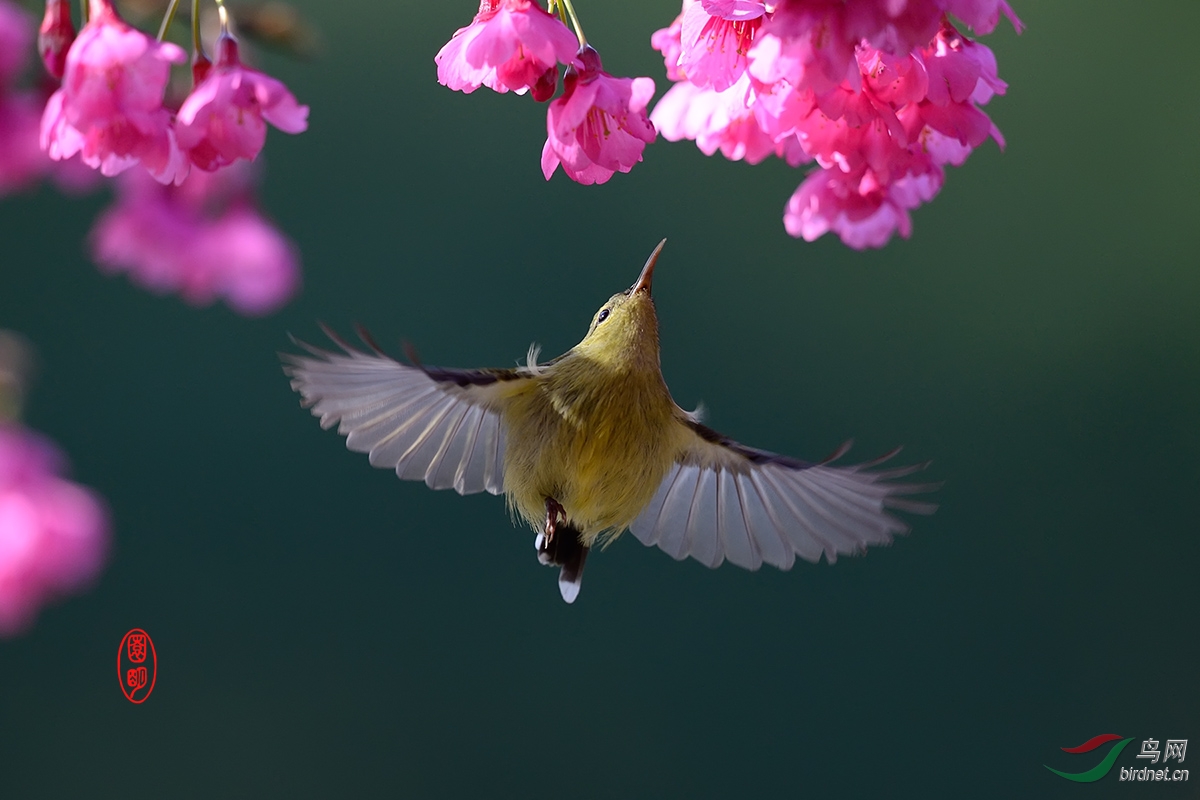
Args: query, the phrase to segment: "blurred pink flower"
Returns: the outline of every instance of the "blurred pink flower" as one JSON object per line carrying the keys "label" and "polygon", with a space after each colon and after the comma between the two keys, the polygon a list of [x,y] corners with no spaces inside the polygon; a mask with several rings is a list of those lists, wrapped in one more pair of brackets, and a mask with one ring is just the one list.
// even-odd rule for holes
{"label": "blurred pink flower", "polygon": [[181,48],[169,43],[161,43],[122,22],[108,0],[91,0],[91,16],[67,54],[63,86],[49,98],[42,120],[42,146],[54,160],[64,160],[80,152],[83,162],[107,176],[116,175],[139,163],[160,183],[178,183],[186,177],[189,163],[175,142],[170,113],[162,106],[171,64],[187,60]]}
{"label": "blurred pink flower", "polygon": [[39,30],[38,50],[47,72],[57,80],[63,77],[68,50],[75,39],[76,33],[71,17],[71,0],[47,0],[44,16]]}
{"label": "blurred pink flower", "polygon": [[50,162],[39,147],[38,132],[41,109],[36,97],[29,93],[6,95],[0,94],[0,196],[27,188],[35,182],[46,172]]}
{"label": "blurred pink flower", "polygon": [[0,96],[0,196],[30,188],[43,178],[49,178],[60,191],[76,196],[92,191],[102,179],[100,175],[77,159],[56,162],[50,159],[39,145],[40,122],[46,96],[39,91],[28,91]]}
{"label": "blurred pink flower", "polygon": [[131,176],[121,178],[117,185],[117,201],[97,218],[89,237],[89,243],[93,258],[104,273],[128,272],[132,281],[157,294],[180,293],[188,301],[198,305],[195,296],[202,293],[205,301],[211,300],[207,287],[211,282],[208,270],[196,267],[191,260],[193,240],[203,221],[171,202],[168,193],[152,185],[141,185],[142,179]]}
{"label": "blurred pink flower", "polygon": [[616,78],[603,71],[599,55],[589,47],[580,52],[581,70],[569,69],[564,81],[564,93],[549,104],[547,120],[548,137],[543,149],[541,164],[544,176],[548,181],[560,164],[570,179],[586,185],[607,182],[617,171],[627,172],[641,159],[645,145],[655,139],[656,132],[645,111],[654,91],[654,81],[648,77]]}
{"label": "blurred pink flower", "polygon": [[179,145],[194,165],[207,172],[230,164],[240,158],[252,161],[262,149],[266,135],[266,121],[287,133],[300,133],[307,129],[308,107],[299,105],[294,97],[282,83],[260,72],[244,67],[239,60],[236,40],[224,34],[218,42],[217,61],[184,101],[177,115],[175,129]]}
{"label": "blurred pink flower", "polygon": [[109,536],[108,515],[103,502],[93,491],[61,477],[66,463],[57,449],[45,438],[16,424],[0,422],[0,636],[15,636],[32,624],[41,606],[57,597],[84,590],[97,578],[105,560]]}
{"label": "blurred pink flower", "polygon": [[261,316],[274,312],[290,299],[299,287],[298,255],[294,245],[249,204],[243,203],[235,206],[210,224],[196,239],[194,258],[197,262],[215,266],[211,289],[214,296],[222,297],[237,312],[247,316]]}
{"label": "blurred pink flower", "polygon": [[0,0],[0,95],[24,67],[32,40],[34,29],[34,19],[23,9],[10,0]]}
{"label": "blurred pink flower", "polygon": [[556,17],[548,13],[531,0],[481,0],[479,10],[471,24],[457,31],[435,57],[439,82],[452,89],[469,93],[483,85],[502,93],[511,90],[521,94],[532,88],[535,99],[542,101],[552,96],[557,82],[557,66],[559,62],[569,65],[575,62],[578,42],[574,34]]}
{"label": "blurred pink flower", "polygon": [[297,250],[291,242],[260,215],[251,202],[251,178],[234,166],[212,173],[194,171],[181,186],[161,187],[135,174],[121,178],[116,203],[99,217],[90,235],[91,253],[103,272],[111,274],[125,272],[136,283],[158,294],[176,293],[193,306],[206,306],[220,298],[241,314],[252,316],[268,314],[285,304],[299,288],[300,276]]}

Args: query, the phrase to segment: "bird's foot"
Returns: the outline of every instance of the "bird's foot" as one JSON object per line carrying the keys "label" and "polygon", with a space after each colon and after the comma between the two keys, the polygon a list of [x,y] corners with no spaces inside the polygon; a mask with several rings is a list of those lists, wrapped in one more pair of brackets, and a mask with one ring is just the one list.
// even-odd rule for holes
{"label": "bird's foot", "polygon": [[552,498],[546,497],[546,508],[547,514],[545,527],[543,548],[548,548],[553,541],[558,525],[566,522],[566,512],[562,505]]}

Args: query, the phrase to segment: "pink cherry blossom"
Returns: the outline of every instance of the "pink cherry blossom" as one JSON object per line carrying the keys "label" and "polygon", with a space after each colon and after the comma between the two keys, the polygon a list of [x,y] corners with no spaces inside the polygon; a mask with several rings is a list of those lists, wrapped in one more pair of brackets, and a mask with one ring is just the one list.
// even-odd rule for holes
{"label": "pink cherry blossom", "polygon": [[558,18],[548,13],[531,0],[481,0],[479,10],[471,24],[457,31],[435,58],[439,82],[452,89],[469,93],[483,85],[502,93],[511,90],[520,94],[532,88],[535,99],[545,100],[552,96],[557,82],[557,63],[574,64],[578,45],[576,37]]}
{"label": "pink cherry blossom", "polygon": [[853,42],[864,42],[874,48],[892,55],[903,55],[929,41],[935,33],[944,14],[943,6],[946,0],[876,0],[872,2],[860,2],[848,4],[842,10],[844,29]]}
{"label": "pink cherry blossom", "polygon": [[820,97],[841,85],[857,90],[858,72],[854,64],[857,41],[846,31],[843,16],[839,13],[841,4],[817,3],[811,4],[787,3],[780,5],[762,27],[749,54],[749,71],[757,81],[769,85],[783,80],[797,90],[810,90]]}
{"label": "pink cherry blossom", "polygon": [[682,50],[682,21],[689,8],[700,0],[684,0],[682,12],[676,18],[669,27],[655,31],[651,36],[651,47],[663,54],[668,79],[672,81],[687,81],[687,76],[680,68],[679,63]]}
{"label": "pink cherry blossom", "polygon": [[971,27],[975,35],[986,35],[992,32],[997,25],[1001,14],[1007,17],[1018,34],[1022,32],[1024,27],[1011,7],[1005,0],[946,0],[946,10]]}
{"label": "pink cherry blossom", "polygon": [[789,234],[812,241],[829,231],[836,233],[847,245],[856,249],[884,246],[896,230],[905,238],[911,235],[911,218],[908,212],[922,203],[931,200],[939,191],[944,176],[942,170],[926,161],[923,170],[907,174],[884,185],[868,167],[856,174],[847,174],[835,169],[826,169],[815,172],[806,179],[788,201],[784,215],[784,225]]}
{"label": "pink cherry blossom", "polygon": [[[770,34],[783,39],[808,38],[806,45],[815,52],[829,48],[857,47],[861,42],[891,55],[903,55],[925,45],[933,36],[947,13],[953,14],[973,29],[977,35],[986,35],[996,27],[1001,14],[1007,16],[1019,34],[1023,27],[1006,0],[840,0],[780,0],[774,6]],[[732,0],[708,0],[708,2],[732,4]],[[737,0],[739,5],[751,0]]]}
{"label": "pink cherry blossom", "polygon": [[679,71],[698,87],[710,86],[717,91],[725,90],[738,80],[747,67],[747,54],[762,23],[766,12],[764,3],[744,0],[735,3],[728,0],[702,0],[690,5],[682,15],[678,63]]}
{"label": "pink cherry blossom", "polygon": [[239,60],[236,41],[227,35],[219,40],[217,61],[184,101],[177,116],[175,129],[179,144],[194,165],[203,170],[212,171],[241,159],[254,160],[265,143],[267,121],[287,133],[300,133],[307,129],[308,106],[301,106],[282,83],[258,71],[244,67]]}
{"label": "pink cherry blossom", "polygon": [[990,136],[1003,148],[1004,138],[980,106],[1005,90],[990,49],[961,35],[946,15],[950,12],[980,32],[990,31],[1004,14],[1019,32],[1022,25],[1004,0],[780,0],[772,5],[755,0],[688,0],[672,27],[656,32],[652,45],[664,54],[669,76],[677,82],[656,105],[651,118],[667,140],[692,139],[703,152],[754,163],[773,153],[794,166],[814,159],[820,169],[807,177],[788,202],[784,220],[788,232],[810,240],[832,230],[853,248],[882,246],[894,233],[911,234],[911,210],[935,197],[944,181],[944,165],[957,165]]}
{"label": "pink cherry blossom", "polygon": [[180,186],[161,187],[133,173],[119,181],[117,202],[98,219],[89,238],[93,257],[106,274],[127,273],[131,280],[158,294],[177,293],[191,305],[206,306],[221,298],[238,312],[252,317],[271,313],[287,302],[299,287],[300,275],[296,247],[256,211],[251,201],[253,174],[235,165],[212,173],[196,171]]}
{"label": "pink cherry blossom", "polygon": [[729,160],[744,160],[755,165],[772,154],[781,155],[783,146],[761,128],[753,112],[753,99],[746,96],[753,92],[748,76],[744,74],[730,88],[719,92],[711,87],[700,87],[686,80],[673,86],[656,105],[650,116],[651,121],[667,141],[694,140],[701,151],[710,156],[719,151]]}
{"label": "pink cherry blossom", "polygon": [[42,119],[41,144],[54,160],[64,160],[79,153],[84,163],[108,176],[116,175],[139,163],[161,183],[181,182],[187,175],[188,163],[175,141],[170,114],[162,105],[171,64],[187,60],[183,50],[172,44],[159,42],[122,22],[108,0],[91,0],[91,18],[68,51],[62,87],[49,98]]}
{"label": "pink cherry blossom", "polygon": [[564,82],[564,93],[549,104],[547,120],[548,137],[542,152],[542,170],[547,181],[560,165],[571,180],[587,185],[606,182],[617,172],[628,172],[641,159],[645,145],[655,140],[656,132],[645,111],[655,89],[653,80],[647,77],[617,78],[603,71],[598,53],[589,47],[580,53],[581,70],[569,69]]}
{"label": "pink cherry blossom", "polygon": [[919,52],[912,54],[894,55],[869,47],[860,47],[856,54],[856,62],[862,77],[861,82],[863,92],[876,108],[886,107],[895,110],[907,104],[920,102],[930,91],[930,81],[926,63]]}
{"label": "pink cherry blossom", "polygon": [[10,0],[0,0],[0,94],[24,67],[34,31],[34,22],[28,13]]}
{"label": "pink cherry blossom", "polygon": [[922,118],[929,127],[971,146],[977,146],[990,136],[1003,148],[1005,140],[990,119],[978,108],[978,104],[986,104],[995,94],[1005,94],[1008,85],[998,78],[995,57],[989,48],[964,38],[952,26],[945,24],[928,48],[923,50],[924,63],[929,73],[929,90],[921,106]]}
{"label": "pink cherry blossom", "polygon": [[106,558],[109,534],[108,517],[103,501],[92,491],[60,476],[66,464],[60,452],[45,438],[17,424],[0,422],[0,636],[14,636],[31,626],[41,606],[58,597],[84,590],[97,578]]}

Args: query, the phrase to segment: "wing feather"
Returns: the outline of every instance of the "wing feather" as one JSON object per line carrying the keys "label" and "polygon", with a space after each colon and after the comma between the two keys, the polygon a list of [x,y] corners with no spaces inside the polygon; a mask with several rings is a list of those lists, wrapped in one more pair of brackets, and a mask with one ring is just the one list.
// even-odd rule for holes
{"label": "wing feather", "polygon": [[833,564],[838,554],[859,552],[863,549],[857,540],[856,529],[853,523],[835,509],[831,509],[828,503],[824,498],[814,495],[810,481],[796,480],[791,476],[781,476],[789,485],[791,497],[798,501],[797,506],[806,516],[806,521],[820,529],[823,537],[830,542],[832,552],[826,551],[826,558]]}
{"label": "wing feather", "polygon": [[351,427],[347,435],[347,446],[351,451],[368,453],[373,466],[395,467],[407,451],[420,431],[430,412],[434,410],[442,399],[440,392],[432,389],[410,401],[390,404],[365,423]]}
{"label": "wing feather", "polygon": [[711,568],[718,567],[725,557],[721,546],[718,510],[719,471],[702,470],[697,473],[696,489],[685,526],[685,539],[690,555]]}
{"label": "wing feather", "polygon": [[693,431],[652,500],[629,528],[645,545],[657,545],[676,560],[689,556],[713,568],[725,560],[752,571],[765,563],[784,570],[791,568],[797,556],[812,563],[823,557],[832,564],[840,554],[859,554],[869,546],[889,543],[896,534],[908,532],[908,525],[888,512],[893,510],[925,514],[934,512],[936,505],[902,496],[935,490],[939,485],[893,482],[927,465],[871,470],[896,454],[898,450],[864,465],[834,466],[830,462],[844,454],[848,444],[822,463],[812,463],[746,447],[685,417],[680,420]]}
{"label": "wing feather", "polygon": [[689,555],[689,545],[687,539],[688,520],[690,519],[690,511],[699,488],[700,469],[689,465],[682,465],[674,468],[677,478],[662,507],[657,534],[659,546],[676,560],[681,560]]}
{"label": "wing feather", "polygon": [[452,486],[461,494],[465,494],[464,487],[468,485],[483,485],[482,457],[475,447],[488,414],[478,407],[469,407],[465,423],[460,429],[462,433],[462,457],[454,461],[455,469]]}
{"label": "wing feather", "polygon": [[780,498],[797,522],[797,536],[806,535],[821,545],[821,553],[832,563],[836,560],[839,545],[848,550],[841,533],[811,506],[801,492],[795,491],[794,484],[786,480],[786,476],[777,470],[764,470],[764,476],[774,487]]}
{"label": "wing feather", "polygon": [[448,465],[446,459],[454,449],[459,448],[458,458],[462,457],[459,432],[470,408],[464,404],[459,404],[451,412],[445,424],[446,431],[436,452],[427,467],[424,478],[426,485],[434,489],[449,488],[453,486],[454,474],[457,462]]}
{"label": "wing feather", "polygon": [[662,529],[660,523],[664,511],[675,487],[679,481],[682,469],[676,465],[662,482],[654,496],[643,513],[647,518],[648,523],[646,533],[648,538],[645,540],[647,545],[659,545]]}
{"label": "wing feather", "polygon": [[790,569],[794,562],[796,551],[789,545],[787,537],[766,498],[765,491],[753,473],[747,473],[739,476],[739,484],[744,497],[742,507],[746,517],[745,523],[748,531],[753,531],[762,552],[763,561],[782,570]]}
{"label": "wing feather", "polygon": [[366,353],[347,344],[331,331],[326,331],[343,352],[330,351],[293,340],[308,354],[281,354],[285,373],[292,378],[292,385],[326,430],[336,424],[350,450],[367,453],[371,465],[394,469],[401,479],[425,481],[432,489],[453,488],[462,495],[485,491],[495,494],[503,493],[504,434],[500,411],[505,397],[518,388],[515,383],[531,379],[526,370],[457,370],[400,364],[367,342],[373,351]]}
{"label": "wing feather", "polygon": [[718,475],[718,517],[724,553],[729,562],[753,571],[761,567],[762,558],[745,523],[745,514],[742,497],[737,488],[738,475],[729,471],[720,471]]}
{"label": "wing feather", "polygon": [[398,477],[409,480],[425,480],[429,468],[437,456],[450,427],[446,421],[454,407],[459,404],[454,398],[442,398],[420,421],[420,425],[413,425],[414,433],[411,444],[395,464]]}
{"label": "wing feather", "polygon": [[499,414],[494,414],[495,419],[493,423],[488,425],[484,442],[485,465],[484,482],[484,487],[488,492],[499,495],[503,492],[504,431],[500,423]]}
{"label": "wing feather", "polygon": [[808,481],[808,488],[814,497],[814,503],[828,509],[827,515],[843,522],[841,526],[857,539],[861,539],[871,544],[882,543],[890,540],[893,533],[907,532],[908,526],[881,512],[886,494],[870,490],[884,488],[877,485],[857,486],[847,486],[835,480],[835,475],[827,482],[816,480]]}
{"label": "wing feather", "polygon": [[822,554],[835,552],[832,544],[807,522],[804,515],[797,510],[793,502],[772,476],[770,471],[764,470],[757,474],[750,473],[760,480],[765,490],[764,499],[768,504],[768,509],[775,519],[779,520],[778,526],[797,555],[810,562],[815,563],[819,561]]}

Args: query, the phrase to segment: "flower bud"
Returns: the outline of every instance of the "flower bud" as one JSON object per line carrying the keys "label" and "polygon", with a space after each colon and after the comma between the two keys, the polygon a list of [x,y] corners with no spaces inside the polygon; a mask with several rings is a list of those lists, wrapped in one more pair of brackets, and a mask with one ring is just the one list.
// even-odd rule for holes
{"label": "flower bud", "polygon": [[212,62],[201,50],[197,49],[193,53],[191,65],[191,69],[193,80],[193,86],[198,85],[207,77],[212,67]]}
{"label": "flower bud", "polygon": [[558,80],[558,71],[557,64],[548,68],[537,80],[532,86],[530,92],[534,100],[538,102],[544,102],[550,99],[554,94],[557,88]]}
{"label": "flower bud", "polygon": [[69,0],[47,0],[45,14],[39,30],[38,45],[39,53],[47,71],[50,75],[59,80],[63,77],[67,53],[76,36],[76,31],[72,22]]}

